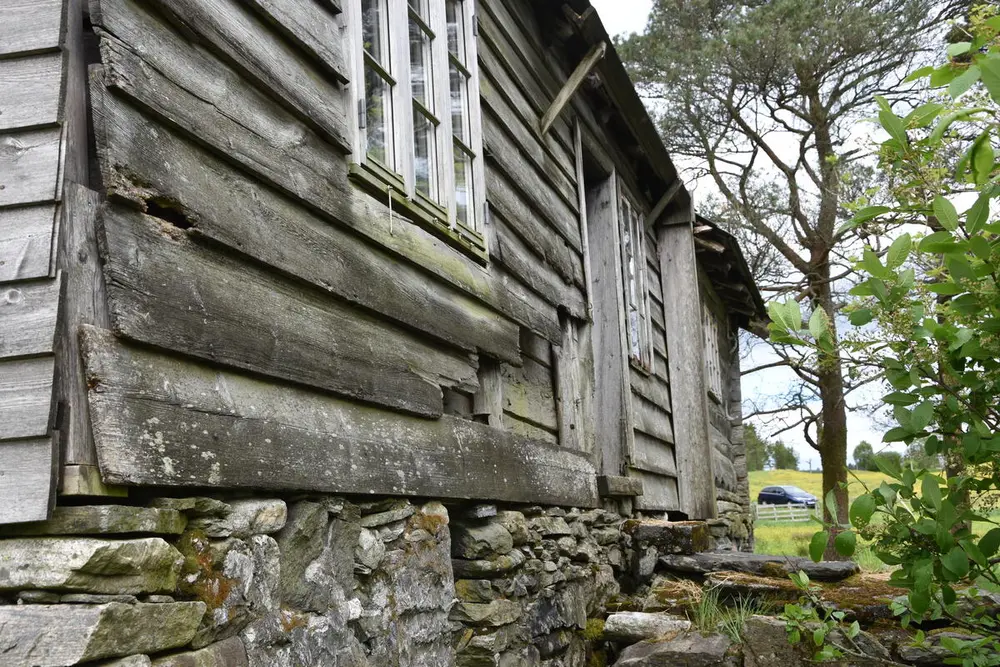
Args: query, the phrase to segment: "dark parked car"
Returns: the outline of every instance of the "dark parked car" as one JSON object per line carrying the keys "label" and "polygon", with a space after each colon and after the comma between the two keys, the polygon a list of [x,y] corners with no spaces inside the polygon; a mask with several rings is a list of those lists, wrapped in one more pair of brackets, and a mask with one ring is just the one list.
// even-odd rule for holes
{"label": "dark parked car", "polygon": [[773,505],[784,504],[803,504],[813,508],[816,507],[817,497],[798,487],[792,486],[771,486],[763,488],[758,496],[757,502],[762,505],[769,504]]}

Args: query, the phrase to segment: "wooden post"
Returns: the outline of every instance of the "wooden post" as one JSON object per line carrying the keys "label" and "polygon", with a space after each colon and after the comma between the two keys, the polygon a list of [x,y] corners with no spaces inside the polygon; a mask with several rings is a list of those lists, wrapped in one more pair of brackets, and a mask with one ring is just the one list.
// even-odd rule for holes
{"label": "wooden post", "polygon": [[708,413],[704,358],[704,338],[698,272],[693,233],[694,212],[686,208],[668,212],[658,229],[658,237],[672,407],[681,510],[691,519],[708,519],[716,516],[713,456]]}

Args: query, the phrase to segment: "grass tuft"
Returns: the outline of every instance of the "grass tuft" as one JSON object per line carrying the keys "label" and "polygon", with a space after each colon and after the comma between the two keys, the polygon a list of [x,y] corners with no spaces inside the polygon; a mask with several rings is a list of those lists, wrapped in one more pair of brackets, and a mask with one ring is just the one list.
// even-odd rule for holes
{"label": "grass tuft", "polygon": [[718,588],[711,588],[704,593],[692,609],[692,616],[691,620],[696,629],[705,634],[720,632],[726,635],[735,643],[741,643],[744,629],[747,620],[754,615],[765,614],[770,611],[770,605],[760,599],[741,596],[733,600],[728,604],[721,602]]}

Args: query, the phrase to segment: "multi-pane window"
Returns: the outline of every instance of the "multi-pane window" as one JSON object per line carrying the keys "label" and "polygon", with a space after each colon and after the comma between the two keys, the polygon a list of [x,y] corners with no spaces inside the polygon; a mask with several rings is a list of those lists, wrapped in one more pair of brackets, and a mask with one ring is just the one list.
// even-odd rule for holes
{"label": "multi-pane window", "polygon": [[724,330],[715,311],[707,304],[703,302],[702,306],[703,314],[703,325],[705,341],[705,369],[709,391],[713,393],[720,402],[727,398],[724,393],[725,381],[724,374],[725,370],[721,353],[724,348],[721,344],[721,336]]}
{"label": "multi-pane window", "polygon": [[394,187],[411,206],[410,212],[422,220],[430,219],[462,236],[481,241],[483,211],[482,141],[480,127],[473,6],[474,0],[351,0],[349,20],[351,31],[358,44],[354,50],[356,80],[364,83],[351,87],[358,106],[358,132],[356,162],[363,168],[367,182],[381,183],[390,194]]}
{"label": "multi-pane window", "polygon": [[631,360],[646,370],[651,370],[653,353],[652,335],[646,265],[644,216],[624,193],[624,187],[619,200],[619,215],[626,328]]}

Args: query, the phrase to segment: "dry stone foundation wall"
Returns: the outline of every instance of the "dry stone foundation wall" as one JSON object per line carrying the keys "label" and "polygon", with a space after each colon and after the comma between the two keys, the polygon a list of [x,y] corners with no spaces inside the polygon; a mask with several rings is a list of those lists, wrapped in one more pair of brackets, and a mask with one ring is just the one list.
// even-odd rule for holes
{"label": "dry stone foundation wall", "polygon": [[704,524],[629,519],[612,510],[488,505],[446,506],[438,501],[305,496],[280,498],[235,497],[131,498],[133,504],[58,507],[50,521],[3,527],[0,535],[0,663],[6,667],[62,665],[155,665],[159,667],[396,667],[491,666],[584,667],[592,662],[587,620],[603,616],[608,604],[649,581],[661,555],[709,549],[709,532]]}

